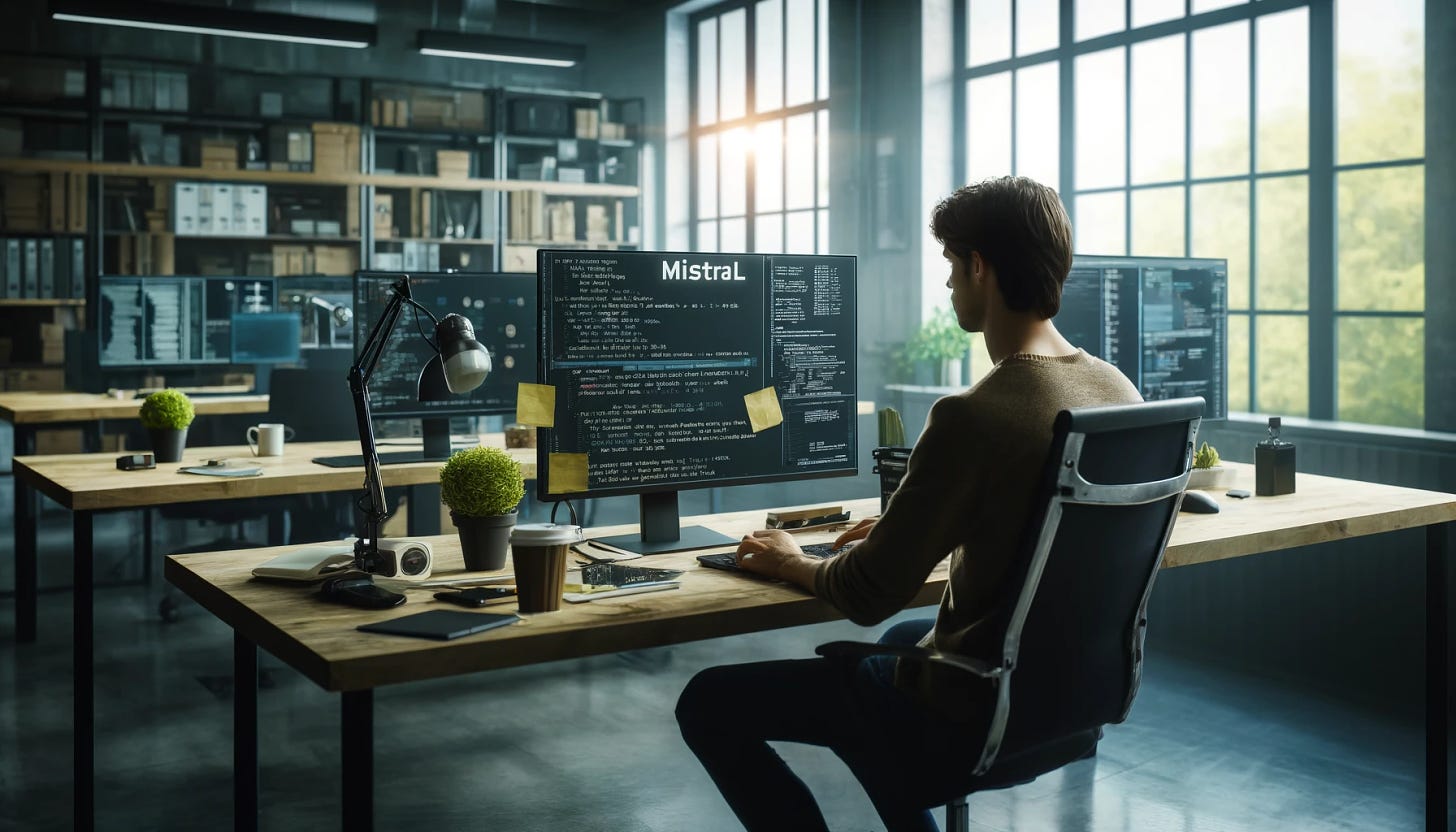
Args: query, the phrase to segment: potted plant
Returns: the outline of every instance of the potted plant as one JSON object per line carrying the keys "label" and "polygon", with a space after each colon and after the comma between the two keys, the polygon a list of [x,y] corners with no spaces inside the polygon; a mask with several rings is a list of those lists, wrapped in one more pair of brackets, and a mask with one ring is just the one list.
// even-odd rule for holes
{"label": "potted plant", "polygon": [[1193,465],[1188,484],[1188,489],[1214,489],[1230,487],[1233,483],[1234,474],[1233,470],[1220,465],[1221,459],[1215,447],[1204,441],[1194,454]]}
{"label": "potted plant", "polygon": [[961,328],[953,311],[946,307],[937,307],[932,314],[906,343],[904,349],[904,357],[913,365],[930,366],[933,383],[940,386],[952,386],[961,384],[962,367],[970,346],[970,335]]}
{"label": "potted plant", "polygon": [[157,463],[169,463],[181,461],[188,428],[195,416],[194,407],[187,395],[176,389],[165,389],[149,394],[140,407],[140,421],[150,434],[152,449]]}
{"label": "potted plant", "polygon": [[465,449],[452,455],[440,470],[441,498],[450,507],[452,521],[458,530],[466,568],[471,571],[491,571],[503,569],[507,558],[510,534],[516,522],[517,508],[525,493],[524,480],[519,463],[501,449],[487,447]]}

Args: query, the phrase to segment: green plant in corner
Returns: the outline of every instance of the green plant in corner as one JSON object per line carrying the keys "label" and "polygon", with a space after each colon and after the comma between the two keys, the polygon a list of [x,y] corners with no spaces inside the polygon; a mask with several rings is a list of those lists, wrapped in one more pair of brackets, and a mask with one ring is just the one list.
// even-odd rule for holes
{"label": "green plant in corner", "polygon": [[961,328],[954,312],[949,307],[937,307],[916,333],[905,344],[905,355],[911,361],[923,361],[940,362],[965,358],[970,345],[970,334]]}
{"label": "green plant in corner", "polygon": [[1218,466],[1220,462],[1220,456],[1215,448],[1206,441],[1204,441],[1195,453],[1193,461],[1193,467],[1199,469],[1208,469]]}
{"label": "green plant in corner", "polygon": [[140,409],[140,420],[144,427],[154,430],[184,430],[191,424],[195,415],[193,404],[187,395],[176,389],[165,389],[150,394],[143,402]]}
{"label": "green plant in corner", "polygon": [[440,469],[441,499],[457,515],[477,517],[505,515],[513,511],[525,496],[524,480],[519,463],[501,449],[486,447],[478,447],[460,451],[452,455]]}

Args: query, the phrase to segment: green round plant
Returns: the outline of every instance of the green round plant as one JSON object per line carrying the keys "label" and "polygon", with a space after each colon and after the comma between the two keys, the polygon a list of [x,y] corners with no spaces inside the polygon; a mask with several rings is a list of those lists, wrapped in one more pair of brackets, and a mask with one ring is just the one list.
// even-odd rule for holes
{"label": "green round plant", "polygon": [[150,394],[143,402],[140,409],[140,420],[147,429],[161,429],[182,430],[188,427],[193,420],[195,415],[193,404],[187,395],[175,389],[165,389]]}
{"label": "green round plant", "polygon": [[441,500],[457,514],[475,517],[505,515],[514,510],[525,496],[524,481],[519,463],[501,449],[488,447],[477,447],[460,451],[452,455],[440,469]]}
{"label": "green round plant", "polygon": [[1193,463],[1194,468],[1203,469],[1211,468],[1219,465],[1220,461],[1220,456],[1215,448],[1205,441],[1201,445],[1196,452],[1194,456]]}

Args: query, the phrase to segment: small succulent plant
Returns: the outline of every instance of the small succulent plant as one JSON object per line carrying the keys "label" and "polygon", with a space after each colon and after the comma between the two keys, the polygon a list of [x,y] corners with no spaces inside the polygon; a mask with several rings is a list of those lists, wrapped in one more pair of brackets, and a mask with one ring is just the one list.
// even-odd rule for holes
{"label": "small succulent plant", "polygon": [[176,389],[165,389],[150,394],[143,402],[140,409],[140,420],[147,429],[162,429],[181,430],[187,428],[193,420],[195,415],[193,404],[187,395]]}
{"label": "small succulent plant", "polygon": [[1204,441],[1195,453],[1193,463],[1194,468],[1203,469],[1211,468],[1219,465],[1220,461],[1220,456],[1215,448],[1206,441]]}
{"label": "small succulent plant", "polygon": [[477,447],[460,451],[452,455],[440,469],[441,498],[457,514],[469,516],[491,516],[508,514],[516,508],[524,496],[524,481],[520,465],[509,455],[500,449],[488,447]]}

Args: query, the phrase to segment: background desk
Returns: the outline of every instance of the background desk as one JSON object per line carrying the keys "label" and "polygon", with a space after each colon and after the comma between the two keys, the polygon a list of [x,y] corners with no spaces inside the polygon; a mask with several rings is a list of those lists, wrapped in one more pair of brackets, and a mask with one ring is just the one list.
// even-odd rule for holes
{"label": "background desk", "polygon": [[[238,828],[257,827],[256,645],[268,650],[325,689],[340,692],[343,717],[344,828],[352,831],[372,826],[372,689],[383,685],[839,619],[834,609],[797,589],[698,567],[692,553],[653,556],[650,565],[687,568],[681,589],[564,606],[560,612],[528,615],[523,623],[448,643],[358,634],[355,626],[442,606],[417,590],[406,607],[383,612],[323,606],[306,590],[250,580],[250,567],[285,550],[253,551],[248,559],[219,553],[168,557],[165,576],[235,630],[235,794]],[[1296,495],[1225,502],[1221,515],[1181,515],[1166,554],[1165,566],[1176,567],[1403,529],[1427,527],[1428,568],[1443,571],[1456,507],[1454,495],[1300,474]],[[1444,580],[1428,584],[1427,813],[1445,823],[1446,686],[1447,668]],[[736,537],[762,525],[763,510],[691,518],[693,522]],[[912,606],[938,603],[945,584],[944,563],[933,572]],[[459,567],[458,543],[451,537],[433,539],[442,573]],[[877,499],[846,503],[858,517],[878,511]],[[1237,465],[1244,480],[1252,481],[1251,467]],[[632,527],[617,527],[593,533],[617,533]]]}
{"label": "background desk", "polygon": [[[36,517],[31,488],[49,497],[72,512],[74,573],[73,648],[77,828],[89,828],[92,820],[93,732],[93,517],[96,512],[149,508],[166,504],[356,490],[363,487],[363,467],[330,468],[313,463],[312,457],[358,453],[358,442],[288,443],[285,456],[255,458],[264,473],[257,477],[223,478],[179,473],[178,467],[218,457],[253,458],[246,445],[187,449],[183,462],[140,471],[117,471],[114,454],[78,454],[20,457],[15,460],[17,588],[16,625],[18,642],[36,640]],[[439,461],[381,466],[385,487],[421,485],[438,482]],[[535,449],[513,449],[508,452],[520,462],[526,479],[535,479]],[[503,435],[493,433],[482,438],[488,443],[504,445]],[[258,560],[243,558],[249,570]],[[411,517],[434,513],[416,511]]]}
{"label": "background desk", "polygon": [[[106,419],[136,419],[139,415],[141,399],[117,399],[101,394],[62,392],[0,392],[0,418],[13,425],[13,457],[34,453],[35,431],[41,427],[78,423],[89,423],[91,431]],[[247,414],[266,414],[269,407],[269,397],[265,394],[238,394],[234,395],[198,396],[192,399],[196,415]]]}

